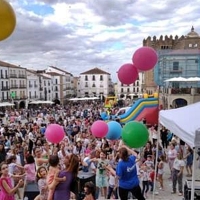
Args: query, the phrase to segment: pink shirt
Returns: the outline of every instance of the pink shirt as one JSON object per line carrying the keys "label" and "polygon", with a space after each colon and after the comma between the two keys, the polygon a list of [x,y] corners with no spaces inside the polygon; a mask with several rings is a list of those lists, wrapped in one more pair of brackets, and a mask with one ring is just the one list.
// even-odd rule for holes
{"label": "pink shirt", "polygon": [[35,181],[36,174],[35,167],[35,163],[31,163],[33,164],[25,164],[24,168],[26,173],[26,180],[31,182],[34,181]]}

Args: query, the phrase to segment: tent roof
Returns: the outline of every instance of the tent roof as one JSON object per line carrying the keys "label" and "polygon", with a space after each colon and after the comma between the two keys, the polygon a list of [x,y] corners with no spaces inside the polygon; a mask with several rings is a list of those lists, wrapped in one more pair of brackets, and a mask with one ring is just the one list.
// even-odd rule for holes
{"label": "tent roof", "polygon": [[159,119],[160,123],[184,141],[191,147],[195,147],[197,143],[196,138],[197,138],[196,131],[200,129],[200,102],[193,104],[180,108],[168,110],[164,110],[160,111],[159,115]]}

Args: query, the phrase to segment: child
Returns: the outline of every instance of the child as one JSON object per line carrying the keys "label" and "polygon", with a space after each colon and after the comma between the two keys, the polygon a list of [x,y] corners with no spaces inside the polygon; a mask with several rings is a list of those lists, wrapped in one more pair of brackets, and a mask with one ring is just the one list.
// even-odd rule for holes
{"label": "child", "polygon": [[193,157],[193,150],[188,146],[186,155],[185,160],[186,158],[186,167],[187,175],[185,176],[190,177],[192,176],[192,171]]}
{"label": "child", "polygon": [[0,199],[3,200],[13,200],[15,199],[14,195],[15,193],[18,189],[19,188],[23,185],[23,180],[19,180],[19,181],[14,188],[12,185],[12,181],[10,175],[9,177],[8,166],[6,163],[1,163],[0,168],[0,176],[1,174],[0,181]]}
{"label": "child", "polygon": [[91,182],[86,182],[84,187],[85,197],[83,200],[95,200],[95,188],[94,184],[90,181]]}
{"label": "child", "polygon": [[[23,170],[24,170],[24,167],[16,163],[17,159],[15,155],[10,156],[7,160],[8,168],[8,172],[11,178],[12,184],[13,186],[17,184],[15,184],[16,180],[18,183],[19,179],[20,179],[24,178],[26,174],[25,173],[21,175],[16,173],[18,169]],[[19,199],[21,198],[20,195],[20,193],[18,189],[17,192],[16,190]]]}
{"label": "child", "polygon": [[142,166],[140,173],[141,173],[142,188],[142,193],[146,199],[147,197],[147,193],[149,189],[149,175],[147,166],[143,165],[145,166]]}
{"label": "child", "polygon": [[149,191],[153,192],[155,179],[155,171],[154,167],[151,167],[150,171],[149,172],[149,186],[151,186],[151,190]]}
{"label": "child", "polygon": [[38,183],[39,190],[40,194],[34,199],[41,200],[47,200],[48,196],[48,187],[46,179],[47,177],[47,172],[46,168],[42,166],[43,167],[39,167],[37,171],[36,179]]}
{"label": "child", "polygon": [[96,180],[97,193],[98,193],[100,189],[102,193],[102,196],[106,199],[107,194],[108,180],[107,181],[106,165],[107,167],[109,162],[106,158],[106,156],[107,156],[105,151],[101,150],[100,154],[100,158],[96,160],[97,162]]}
{"label": "child", "polygon": [[154,162],[152,160],[152,155],[148,155],[147,158],[147,160],[143,163],[147,166],[148,170],[150,170],[151,167],[154,167]]}
{"label": "child", "polygon": [[47,182],[49,190],[48,196],[48,200],[52,200],[53,198],[54,191],[57,184],[61,181],[65,181],[66,179],[66,177],[60,178],[58,176],[59,170],[60,172],[59,163],[59,157],[56,155],[51,155],[49,158],[49,165],[50,165],[47,177]]}
{"label": "child", "polygon": [[160,184],[160,188],[159,189],[163,190],[163,181],[164,167],[165,156],[163,155],[161,155],[160,158],[160,160],[158,164],[158,180]]}
{"label": "child", "polygon": [[26,158],[26,164],[24,165],[24,169],[26,173],[26,183],[30,183],[35,181],[36,174],[35,165],[35,161],[33,156],[32,155],[28,155]]}
{"label": "child", "polygon": [[117,180],[115,176],[113,176],[113,175],[109,170],[109,183],[108,192],[107,199],[110,199],[113,193],[115,199],[118,199],[117,188],[117,184],[118,186],[117,181]]}

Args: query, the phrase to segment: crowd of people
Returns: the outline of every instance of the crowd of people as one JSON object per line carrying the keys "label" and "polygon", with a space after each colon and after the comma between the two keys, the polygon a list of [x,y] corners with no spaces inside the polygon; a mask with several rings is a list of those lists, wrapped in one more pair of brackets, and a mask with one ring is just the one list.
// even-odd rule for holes
{"label": "crowd of people", "polygon": [[[192,175],[193,151],[190,147],[163,126],[160,130],[156,124],[149,127],[149,140],[143,148],[137,149],[132,149],[123,144],[122,140],[109,141],[105,138],[95,138],[91,133],[90,128],[95,120],[101,119],[101,112],[105,112],[103,105],[96,102],[83,102],[81,103],[73,103],[64,107],[59,106],[43,107],[17,110],[9,109],[5,110],[5,116],[2,120],[0,131],[0,200],[8,200],[23,199],[18,188],[25,187],[31,183],[37,183],[39,190],[39,195],[35,197],[35,200],[47,200],[76,199],[93,200],[102,197],[105,199],[119,199],[126,200],[132,196],[140,200],[147,198],[150,193],[154,191],[155,181],[158,181],[161,190],[165,190],[165,183],[163,180],[164,169],[169,166],[171,174],[169,178],[172,182],[172,193],[178,192],[178,195],[183,195],[183,172],[185,167],[188,177]],[[52,144],[47,141],[45,137],[45,130],[49,123],[56,123],[62,126],[66,134],[63,140],[58,144]],[[116,109],[110,112],[116,112]],[[145,118],[143,123],[146,123]]]}

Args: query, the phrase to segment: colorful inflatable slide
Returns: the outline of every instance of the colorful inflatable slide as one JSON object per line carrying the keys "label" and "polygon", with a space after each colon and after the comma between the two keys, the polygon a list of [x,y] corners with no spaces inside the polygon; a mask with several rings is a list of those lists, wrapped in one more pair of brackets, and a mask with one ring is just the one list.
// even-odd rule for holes
{"label": "colorful inflatable slide", "polygon": [[146,118],[147,124],[153,124],[151,125],[158,124],[158,119],[159,105],[158,98],[143,98],[138,100],[133,104],[133,105],[127,112],[123,114],[118,116],[120,118],[120,122],[122,123],[126,123],[133,120],[140,121],[144,118]]}

